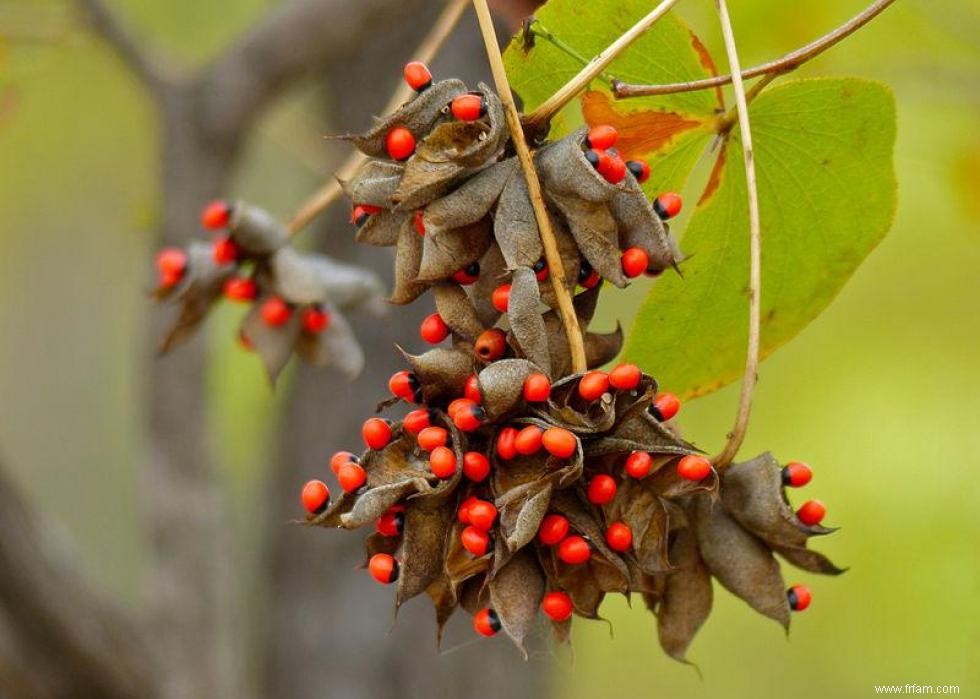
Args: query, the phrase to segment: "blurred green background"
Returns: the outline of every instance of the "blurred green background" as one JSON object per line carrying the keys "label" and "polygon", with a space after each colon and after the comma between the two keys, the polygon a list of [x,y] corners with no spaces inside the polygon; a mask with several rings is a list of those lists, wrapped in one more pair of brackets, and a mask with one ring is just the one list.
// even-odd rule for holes
{"label": "blurred green background", "polygon": [[[900,0],[872,24],[799,72],[805,75],[861,75],[889,82],[897,95],[899,208],[893,229],[825,314],[763,365],[745,456],[769,449],[781,460],[806,460],[817,474],[805,494],[828,503],[827,523],[843,527],[818,547],[851,571],[836,580],[787,571],[790,579],[810,585],[816,597],[809,611],[795,617],[789,642],[781,631],[716,586],[716,609],[688,654],[704,674],[664,658],[657,645],[652,617],[613,598],[602,609],[612,623],[577,622],[573,652],[555,651],[556,696],[760,697],[856,697],[874,695],[873,684],[960,685],[962,696],[980,696],[980,480],[980,173],[980,4],[975,0]],[[101,44],[71,28],[60,1],[0,2],[0,409],[0,451],[34,501],[64,522],[94,578],[116,596],[135,603],[146,560],[135,459],[141,422],[136,361],[144,315],[154,311],[144,294],[156,204],[156,134],[152,108],[131,77]],[[229,341],[238,312],[223,308],[211,326],[216,405],[210,429],[232,465],[226,475],[247,542],[276,404],[257,363]],[[235,192],[285,214],[316,186],[339,151],[324,143],[314,94],[299,90],[265,116],[249,144]],[[117,3],[140,28],[190,64],[203,61],[269,7],[259,0],[176,0],[164,4],[129,0]],[[744,65],[759,63],[809,41],[864,7],[860,0],[789,3],[777,0],[731,3]],[[720,446],[735,412],[736,386],[684,406],[681,423],[685,433],[709,451]],[[712,2],[691,0],[678,9],[724,63]],[[623,293],[607,293],[599,328],[630,318],[650,282],[639,282]]]}

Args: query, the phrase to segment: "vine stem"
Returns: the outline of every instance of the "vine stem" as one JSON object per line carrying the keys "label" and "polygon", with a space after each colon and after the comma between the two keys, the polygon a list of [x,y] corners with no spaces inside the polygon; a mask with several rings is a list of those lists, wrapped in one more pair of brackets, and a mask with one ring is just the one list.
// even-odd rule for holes
{"label": "vine stem", "polygon": [[[846,38],[869,22],[891,5],[896,0],[876,0],[863,11],[835,29],[810,43],[772,61],[741,71],[740,75],[743,80],[763,75],[777,75],[791,71],[822,53]],[[734,82],[732,74],[693,81],[655,85],[640,85],[613,81],[612,88],[615,98],[625,98],[680,93],[713,88]]]}
{"label": "vine stem", "polygon": [[522,127],[520,114],[516,106],[511,90],[486,0],[473,0],[488,59],[498,94],[504,108],[513,143],[525,178],[549,269],[551,281],[558,301],[559,311],[571,353],[573,373],[580,373],[587,370],[583,336],[574,307],[572,296],[565,285],[564,267],[556,239],[543,197],[539,177]]}
{"label": "vine stem", "polygon": [[[287,223],[287,230],[291,236],[304,228],[338,198],[342,192],[341,181],[350,179],[367,159],[367,155],[355,150],[340,166],[333,177],[303,203]],[[469,3],[468,0],[448,0],[446,6],[426,36],[416,50],[413,59],[426,63],[431,62],[456,26]],[[403,81],[383,109],[384,113],[393,111],[413,96],[414,91]]]}
{"label": "vine stem", "polygon": [[548,99],[524,118],[524,123],[529,127],[539,127],[547,123],[573,98],[605,70],[612,61],[648,30],[678,2],[678,0],[663,0],[660,4],[596,56],[575,76]]}
{"label": "vine stem", "polygon": [[716,468],[721,469],[729,465],[737,453],[743,441],[747,430],[758,372],[761,316],[761,229],[753,147],[748,107],[734,34],[726,0],[716,0],[726,52],[732,78],[732,83],[740,132],[746,180],[749,215],[750,266],[748,296],[749,306],[749,323],[746,359],[736,419],[724,449],[711,460]]}

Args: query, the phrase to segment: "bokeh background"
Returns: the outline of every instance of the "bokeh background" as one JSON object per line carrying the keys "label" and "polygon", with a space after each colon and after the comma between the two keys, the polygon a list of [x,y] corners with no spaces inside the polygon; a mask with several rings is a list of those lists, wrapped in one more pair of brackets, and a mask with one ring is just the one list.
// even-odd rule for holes
{"label": "bokeh background", "polygon": [[[980,3],[975,0],[900,0],[871,25],[799,71],[804,75],[858,75],[887,81],[897,94],[899,206],[893,229],[823,316],[763,364],[745,456],[769,449],[782,460],[806,460],[817,473],[806,494],[825,500],[839,533],[820,542],[820,549],[851,570],[837,579],[798,574],[816,593],[811,610],[795,617],[790,637],[716,586],[716,609],[688,654],[701,671],[669,661],[658,649],[652,616],[615,598],[602,607],[610,622],[576,622],[573,652],[537,643],[527,681],[510,695],[661,697],[858,697],[874,695],[874,684],[959,685],[961,696],[980,696],[980,409]],[[160,121],[154,105],[116,56],[82,27],[71,5],[57,0],[0,0],[0,456],[17,485],[74,549],[94,588],[127,610],[143,608],[152,544],[144,522],[147,320],[156,310],[146,297],[159,212]],[[263,635],[271,625],[289,646],[288,628],[255,619],[277,613],[270,581],[267,525],[286,530],[271,536],[301,538],[317,556],[312,538],[280,517],[269,525],[270,502],[292,499],[304,474],[323,473],[326,465],[307,458],[291,480],[275,479],[289,386],[312,375],[291,369],[277,393],[271,392],[255,358],[241,352],[232,338],[240,310],[223,307],[207,325],[207,435],[220,457],[218,479],[229,498],[225,526],[236,580],[225,633],[236,696],[293,696],[267,678]],[[399,77],[395,68],[373,80],[304,80],[272,105],[249,132],[226,193],[256,201],[286,216],[347,154],[321,135],[364,125]],[[453,690],[523,665],[501,638],[476,649],[466,633],[453,638],[442,656],[409,640],[428,637],[429,613],[411,609],[392,632],[387,615],[353,622],[316,617],[312,601],[304,633],[318,633],[365,656],[400,657],[408,685],[385,681],[394,696],[454,696]],[[261,0],[115,0],[111,7],[177,67],[203,65],[275,5]],[[756,64],[803,44],[862,9],[862,0],[826,0],[816,3],[751,0],[731,8],[744,65]],[[681,428],[709,451],[720,446],[734,413],[737,389],[732,387],[684,406]],[[437,2],[419,12],[418,31],[387,35],[383,16],[334,74],[353,73],[383,52],[396,67],[408,57]],[[321,596],[358,595],[387,610],[389,591],[364,583],[349,547],[345,559],[317,563],[346,577],[335,586],[315,585]],[[437,70],[475,76],[485,71],[471,13]],[[713,2],[688,0],[677,9],[724,64]],[[317,379],[322,403],[343,402],[358,391],[380,396],[388,366],[349,387],[336,375]],[[599,328],[630,319],[651,282],[641,280],[624,293],[607,294]],[[478,676],[429,692],[461,656],[495,653]],[[357,116],[343,110],[355,91],[376,93]],[[338,211],[317,235],[350,237]],[[313,696],[360,696],[363,690],[349,682]],[[433,676],[417,678],[412,653],[425,655]],[[329,660],[310,653],[303,662],[327,667]]]}

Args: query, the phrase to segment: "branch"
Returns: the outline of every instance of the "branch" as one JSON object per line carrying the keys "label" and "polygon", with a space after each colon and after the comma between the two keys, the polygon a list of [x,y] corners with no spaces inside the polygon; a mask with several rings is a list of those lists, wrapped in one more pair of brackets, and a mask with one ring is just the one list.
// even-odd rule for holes
{"label": "branch", "polygon": [[717,0],[719,16],[729,65],[733,78],[732,82],[740,130],[747,189],[750,231],[750,269],[748,295],[749,299],[749,321],[747,353],[738,409],[734,426],[723,451],[712,460],[716,468],[724,468],[731,462],[743,442],[748,424],[759,362],[761,283],[761,230],[757,186],[748,107],[733,30],[727,7],[726,0]]}
{"label": "branch", "polygon": [[[340,181],[350,179],[368,157],[359,151],[354,151],[337,170],[336,174],[306,201],[299,208],[286,226],[291,235],[307,226],[311,221],[337,199],[342,192]],[[414,53],[414,59],[426,63],[431,62],[458,23],[468,4],[468,0],[448,0],[446,6],[428,33]],[[391,112],[410,99],[414,91],[405,83],[400,81],[399,86],[383,109],[383,113]]]}
{"label": "branch", "polygon": [[101,0],[76,0],[92,30],[97,34],[109,45],[125,64],[140,80],[146,86],[154,92],[163,81],[160,70],[141,46],[140,40],[136,38],[111,9]]}
{"label": "branch", "polygon": [[523,122],[529,127],[540,127],[549,122],[553,116],[607,68],[610,63],[641,36],[673,6],[679,0],[663,0],[658,6],[628,30],[588,63],[582,70],[551,97],[526,116]]}
{"label": "branch", "polygon": [[408,14],[425,4],[420,0],[357,0],[296,0],[280,6],[255,28],[203,70],[199,80],[204,131],[211,137],[226,143],[236,143],[268,104],[298,79],[333,61],[352,55],[368,41],[375,41],[377,50],[384,50],[383,37],[375,37],[372,28],[378,18],[393,12]]}
{"label": "branch", "polygon": [[525,178],[549,269],[551,281],[558,301],[560,315],[568,341],[572,359],[572,369],[574,373],[585,372],[587,368],[583,337],[571,295],[565,285],[564,266],[543,198],[539,178],[524,133],[505,69],[486,0],[473,0],[491,69],[499,96],[504,108],[513,143]]}
{"label": "branch", "polygon": [[[768,74],[782,74],[793,70],[835,45],[865,25],[891,5],[896,0],[876,0],[867,8],[844,24],[816,40],[773,61],[741,71],[741,78],[746,79]],[[713,88],[734,82],[731,74],[694,81],[659,85],[639,85],[613,81],[613,94],[618,98],[624,98],[679,93]]]}
{"label": "branch", "polygon": [[66,553],[4,473],[0,470],[0,617],[9,638],[0,652],[0,692],[5,696],[96,696],[108,699],[134,699],[154,696],[152,666],[142,639],[119,610],[94,595],[85,583],[84,576],[71,564]]}

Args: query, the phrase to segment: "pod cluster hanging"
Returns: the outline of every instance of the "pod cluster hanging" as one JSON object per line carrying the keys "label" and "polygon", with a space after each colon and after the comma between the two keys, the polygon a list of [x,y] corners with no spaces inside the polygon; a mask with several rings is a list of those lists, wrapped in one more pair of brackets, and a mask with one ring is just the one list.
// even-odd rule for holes
{"label": "pod cluster hanging", "polygon": [[239,342],[260,356],[273,382],[294,352],[316,366],[332,364],[351,377],[357,375],[364,366],[364,354],[341,310],[364,310],[377,315],[384,312],[382,283],[371,271],[335,261],[324,255],[299,251],[290,244],[286,229],[263,209],[243,202],[232,204],[217,200],[206,207],[201,216],[203,227],[215,232],[212,242],[191,241],[186,248],[166,248],[156,258],[158,277],[154,297],[180,307],[162,342],[160,351],[167,352],[191,336],[220,298],[250,305],[239,330]]}
{"label": "pod cluster hanging", "polygon": [[344,136],[371,159],[342,187],[350,198],[359,242],[395,247],[395,283],[390,301],[404,305],[432,290],[436,311],[419,327],[422,338],[438,347],[417,355],[405,353],[406,368],[390,378],[391,397],[379,406],[379,413],[402,401],[414,407],[403,419],[368,418],[361,429],[366,452],[337,452],[330,461],[341,493],[331,500],[328,484],[316,479],[303,486],[302,500],[312,526],[368,529],[365,567],[378,582],[395,585],[396,606],[424,592],[434,603],[439,634],[457,608],[471,614],[475,632],[490,637],[502,630],[521,648],[539,617],[549,620],[558,639],[568,639],[572,616],[596,619],[606,593],[640,594],[657,619],[661,646],[679,660],[711,610],[713,578],[764,615],[788,626],[790,610],[804,610],[812,598],[806,586],[785,584],[775,555],[806,571],[833,575],[842,571],[807,545],[808,538],[833,531],[820,525],[826,508],[814,500],[793,511],[784,488],[805,486],[812,474],[804,463],[780,465],[769,453],[719,471],[672,426],[681,402],[633,364],[600,371],[620,350],[622,334],[589,331],[602,281],[624,287],[630,278],[674,268],[681,258],[664,221],[680,211],[680,198],[670,193],[649,202],[639,186],[650,174],[647,164],[623,159],[615,148],[616,130],[600,125],[539,146],[534,155],[561,254],[564,276],[585,338],[588,372],[571,374],[571,357],[523,174],[513,154],[499,99],[485,84],[472,92],[459,80],[434,81],[424,65],[407,65],[406,77],[418,95],[365,134]]}

